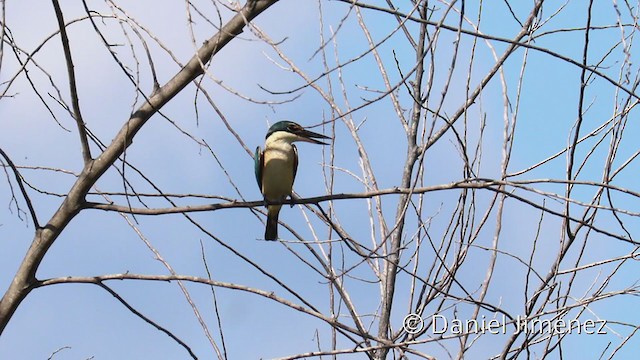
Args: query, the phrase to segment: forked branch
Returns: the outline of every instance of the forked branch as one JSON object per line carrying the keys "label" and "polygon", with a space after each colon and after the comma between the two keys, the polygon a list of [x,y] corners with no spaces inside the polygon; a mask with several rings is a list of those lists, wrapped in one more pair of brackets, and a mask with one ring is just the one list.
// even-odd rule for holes
{"label": "forked branch", "polygon": [[3,332],[11,318],[21,303],[31,291],[36,283],[36,273],[39,266],[48,250],[67,225],[82,209],[87,193],[96,182],[117,160],[131,144],[136,134],[153,115],[190,83],[204,72],[202,65],[208,63],[213,56],[240,33],[251,20],[277,2],[277,0],[250,0],[217,33],[204,43],[186,65],[170,80],[150,96],[132,115],[125,123],[112,142],[96,159],[88,161],[65,199],[46,225],[37,229],[33,240],[11,284],[0,301],[0,334]]}

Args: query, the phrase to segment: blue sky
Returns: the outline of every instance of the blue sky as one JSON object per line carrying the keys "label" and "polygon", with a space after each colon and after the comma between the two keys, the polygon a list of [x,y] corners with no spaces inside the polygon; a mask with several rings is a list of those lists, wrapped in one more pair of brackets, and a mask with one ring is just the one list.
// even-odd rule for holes
{"label": "blue sky", "polygon": [[[293,253],[314,264],[314,257],[281,226],[282,243],[264,242],[262,219],[244,208],[189,214],[216,239],[201,232],[181,215],[125,217],[113,212],[86,210],[76,217],[49,251],[37,274],[39,278],[125,273],[168,274],[135,230],[139,231],[178,273],[206,277],[201,246],[213,279],[263,289],[295,302],[296,298],[219,243],[228,244],[328,314],[328,283]],[[66,346],[54,359],[188,358],[184,349],[130,313],[108,293],[93,285],[64,284],[34,290],[19,308],[0,340],[0,358],[41,359]],[[188,87],[161,110],[170,121],[156,115],[144,126],[125,156],[165,193],[214,195],[255,201],[261,198],[253,173],[252,159],[193,85]],[[329,105],[310,86],[293,94],[273,95],[260,88],[283,92],[305,83],[285,66],[273,49],[247,30],[215,57],[202,84],[250,151],[262,143],[269,124],[288,118],[308,127],[337,117]],[[518,104],[516,138],[508,171],[514,174],[566,148],[576,119],[580,68],[535,50],[528,51],[519,104],[515,102],[525,50],[519,49],[503,66],[511,115]],[[216,293],[229,358],[272,358],[317,350],[330,348],[330,332],[326,323],[255,295],[219,288]],[[83,165],[73,120],[50,98],[46,98],[64,129],[54,121],[21,75],[7,92],[13,97],[0,99],[0,146],[20,166],[43,166],[79,172]],[[322,54],[313,54],[320,44],[319,30],[328,41],[337,28],[337,50],[330,41],[326,54],[329,68],[361,54],[368,46],[354,14],[345,3],[322,1],[324,28],[318,24],[318,2],[281,1],[254,22],[275,41],[283,41],[281,50],[313,78],[323,73]],[[68,27],[84,113],[89,129],[107,145],[141,99],[101,43],[89,22],[83,21]],[[200,358],[213,358],[213,349],[177,284],[118,280],[107,283],[137,309],[183,339]],[[404,132],[388,97],[349,115],[356,124],[381,189],[399,185],[406,149]],[[184,2],[141,1],[121,6],[185,63],[200,43],[214,32],[213,26],[194,14],[195,45],[188,30]],[[504,125],[502,88],[497,75],[466,114],[470,148],[478,142],[481,119],[485,120],[479,177],[499,179]],[[32,238],[34,225],[11,202],[8,180],[0,180],[0,240],[0,288],[6,289]],[[51,6],[32,1],[6,2],[7,23],[20,47],[30,51],[57,28]],[[527,259],[536,235],[540,211],[507,198],[498,250]],[[511,256],[499,256],[487,300],[515,314],[523,311],[525,267]],[[451,131],[426,153],[424,186],[452,183],[463,178],[461,156]],[[362,177],[357,149],[341,119],[335,120],[335,184],[332,193],[367,191],[350,173]],[[303,197],[325,195],[330,148],[301,143],[296,191]],[[383,84],[372,53],[341,69],[351,108],[377,96]],[[584,98],[588,108],[581,133],[586,134],[611,118],[616,103],[614,86],[594,76]],[[447,225],[460,191],[428,192],[422,213],[434,242],[450,241]],[[484,279],[495,228],[490,224],[480,231],[457,280],[475,293]],[[372,246],[366,200],[334,201],[337,221],[361,244]],[[441,111],[450,116],[464,101],[473,37],[462,35],[456,67]],[[370,268],[361,265],[344,281],[361,315],[375,312],[379,304],[379,284],[359,281],[376,279]],[[562,235],[562,219],[546,214],[539,232],[533,263],[544,277],[553,261]],[[393,84],[401,78],[395,58],[403,72],[411,70],[416,56],[401,32],[397,32],[378,48]],[[307,241],[326,240],[330,230],[315,215],[299,206],[283,208],[281,218]],[[438,106],[454,48],[455,33],[442,31],[432,58],[435,72],[429,106]],[[584,316],[638,324],[637,301],[626,295],[594,303]],[[504,4],[484,4],[480,31],[498,37],[512,38],[521,28]],[[535,39],[533,44],[581,62],[584,31],[550,33]],[[580,265],[632,253],[633,245],[591,233]],[[66,69],[57,36],[40,49],[35,60],[49,72],[67,100]],[[73,174],[25,169],[21,173],[32,186],[54,193],[65,193],[75,181]],[[202,285],[185,284],[217,344],[221,346],[210,288]],[[618,345],[621,337],[612,334],[602,337],[570,336],[566,350],[572,358],[602,352],[608,342]],[[572,1],[537,32],[584,26],[585,3]],[[615,263],[580,272],[570,302],[592,292],[614,268]],[[119,24],[109,19],[100,24],[123,62],[135,72],[136,66]],[[590,63],[596,62],[621,38],[619,27],[592,31]],[[614,169],[637,151],[638,123],[636,110],[631,111]],[[386,37],[398,24],[387,15],[363,9],[363,18],[376,42]],[[566,154],[512,180],[565,178]],[[487,43],[477,41],[470,84],[473,88],[495,62]],[[600,182],[609,140],[608,136],[588,159],[579,179]],[[146,35],[162,85],[180,68]],[[47,221],[63,199],[29,190],[41,222]],[[391,324],[396,331],[409,308],[409,277],[402,277]],[[625,289],[637,282],[637,265],[628,262],[610,280],[607,290]],[[469,356],[483,358],[501,352],[505,337],[482,336]],[[594,8],[593,25],[615,25],[616,16],[612,2],[598,2]],[[617,80],[624,55],[619,46],[603,61],[601,72]],[[342,112],[347,108],[336,72],[317,81],[323,90],[331,89]],[[123,192],[122,177],[112,168],[95,186],[102,192]],[[152,90],[151,77],[141,44],[134,39],[143,92]],[[634,189],[639,165],[634,161],[615,178],[614,185]],[[19,67],[5,44],[0,83],[12,77]],[[637,198],[615,192],[616,207],[639,213]],[[138,193],[155,193],[154,189],[131,169],[125,171]],[[616,234],[623,232],[613,217],[602,211],[596,224]],[[393,225],[397,195],[382,198],[386,223]],[[345,247],[335,246],[334,261],[355,264],[360,260]],[[482,217],[493,192],[477,191],[476,222]],[[85,15],[80,3],[62,3],[67,21]],[[250,102],[221,88],[212,78],[257,101],[286,102],[270,106]],[[530,1],[511,4],[518,20],[523,22],[531,9]],[[574,198],[588,203],[595,192],[594,187],[576,186]],[[410,216],[405,233],[408,246],[415,246],[416,215]],[[32,67],[30,75],[46,92],[54,92],[43,73]],[[447,359],[442,347],[428,343],[417,347],[420,351]],[[616,357],[631,359],[639,341],[633,337]],[[579,160],[584,158],[603,131],[578,148]],[[207,204],[218,200],[176,198],[177,205]],[[572,248],[562,268],[572,268],[582,242]],[[564,195],[564,185],[540,184],[534,187]],[[477,3],[466,1],[466,16],[477,22]],[[545,3],[542,19],[556,12],[563,4]],[[427,272],[434,254],[424,249],[420,264]],[[149,207],[166,207],[170,204],[160,198],[144,198]],[[636,217],[621,215],[632,235],[637,229]],[[398,93],[407,114],[411,101],[403,86]],[[542,204],[542,197],[518,189],[515,193]],[[458,304],[456,316],[469,316],[474,308]],[[547,199],[544,205],[561,212],[565,204]],[[490,41],[499,56],[508,45]],[[458,16],[453,12],[444,23],[457,26]],[[209,145],[216,156],[183,133]],[[91,4],[97,11],[108,12],[105,3]],[[410,11],[410,1],[400,2],[399,11]],[[338,349],[354,345],[341,337]],[[633,63],[629,75],[637,80],[637,65]],[[209,2],[197,5],[215,15]],[[621,326],[614,329],[627,336],[630,328]],[[125,204],[124,197],[110,196],[116,203]],[[312,129],[330,134],[330,126]],[[90,195],[91,201],[105,201],[100,195]],[[494,208],[488,221],[497,222]],[[623,8],[623,21],[632,21]],[[572,205],[577,217],[583,209]],[[461,120],[455,130],[464,132]],[[135,198],[131,206],[143,206]],[[223,20],[230,14],[222,9]]]}

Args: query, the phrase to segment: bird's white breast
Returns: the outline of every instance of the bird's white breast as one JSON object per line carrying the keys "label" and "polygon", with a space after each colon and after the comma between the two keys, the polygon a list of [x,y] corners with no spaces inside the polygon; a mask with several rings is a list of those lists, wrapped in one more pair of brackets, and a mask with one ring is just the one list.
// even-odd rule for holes
{"label": "bird's white breast", "polygon": [[263,194],[268,200],[275,201],[282,200],[291,194],[294,178],[293,172],[295,157],[295,153],[287,135],[281,137],[272,135],[266,141],[264,155],[264,165],[262,179]]}

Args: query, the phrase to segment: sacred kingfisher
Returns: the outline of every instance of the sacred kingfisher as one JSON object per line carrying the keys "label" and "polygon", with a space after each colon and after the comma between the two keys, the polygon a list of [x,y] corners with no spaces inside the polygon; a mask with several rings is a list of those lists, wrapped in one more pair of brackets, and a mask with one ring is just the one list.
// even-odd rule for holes
{"label": "sacred kingfisher", "polygon": [[[291,143],[300,141],[323,145],[327,144],[313,138],[331,139],[327,136],[306,130],[299,124],[289,121],[281,121],[272,125],[266,134],[264,152],[258,145],[254,156],[256,180],[266,202],[277,202],[285,200],[287,196],[291,196],[293,184],[296,175],[298,164],[298,156],[296,146]],[[282,205],[267,205],[268,212],[265,233],[265,240],[273,240],[277,239],[278,216]]]}

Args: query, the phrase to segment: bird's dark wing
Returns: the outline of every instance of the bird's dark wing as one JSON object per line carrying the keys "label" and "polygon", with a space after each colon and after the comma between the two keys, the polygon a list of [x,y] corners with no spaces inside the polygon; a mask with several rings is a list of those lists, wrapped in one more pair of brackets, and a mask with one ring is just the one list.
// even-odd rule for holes
{"label": "bird's dark wing", "polygon": [[[295,178],[297,173],[298,163],[298,152],[296,146],[292,144],[294,155],[293,162],[294,160],[293,167],[293,182],[295,182]],[[293,196],[293,189],[292,187],[292,192],[289,196],[292,200],[294,199]],[[292,207],[295,205],[292,203],[291,202],[290,207]]]}
{"label": "bird's dark wing", "polygon": [[294,153],[294,157],[293,162],[294,160],[293,169],[293,179],[295,182],[296,173],[297,175],[298,161],[298,152],[296,146],[292,144],[293,151]]}
{"label": "bird's dark wing", "polygon": [[254,168],[256,180],[260,190],[262,193],[262,170],[264,166],[264,159],[263,152],[260,147],[261,146],[258,146],[255,151],[254,158]]}

